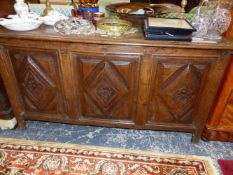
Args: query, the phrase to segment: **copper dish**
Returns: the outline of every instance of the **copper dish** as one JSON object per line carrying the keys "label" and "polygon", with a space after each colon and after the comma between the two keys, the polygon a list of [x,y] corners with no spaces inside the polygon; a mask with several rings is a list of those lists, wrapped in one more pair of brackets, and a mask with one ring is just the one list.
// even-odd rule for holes
{"label": "copper dish", "polygon": [[[106,8],[108,11],[116,13],[120,16],[125,17],[131,17],[144,18],[150,16],[156,16],[159,14],[169,13],[174,12],[178,12],[178,13],[182,12],[182,8],[179,6],[174,4],[168,3],[155,4],[143,3],[138,3],[134,2],[136,3],[119,3],[107,5]],[[137,14],[137,10],[138,12],[139,10],[143,10],[145,12],[142,14]]]}

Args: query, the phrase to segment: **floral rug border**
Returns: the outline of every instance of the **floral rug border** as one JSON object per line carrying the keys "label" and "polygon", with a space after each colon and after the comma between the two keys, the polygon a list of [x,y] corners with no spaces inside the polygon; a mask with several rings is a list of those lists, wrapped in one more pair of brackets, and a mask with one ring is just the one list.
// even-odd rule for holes
{"label": "floral rug border", "polygon": [[[125,160],[150,161],[148,162],[155,161],[158,163],[163,163],[165,162],[170,163],[174,163],[174,162],[185,165],[189,165],[191,162],[200,166],[200,170],[204,168],[206,169],[209,175],[216,175],[216,172],[211,160],[209,157],[201,156],[188,155],[184,155],[169,153],[163,153],[152,151],[148,151],[134,150],[114,148],[106,147],[94,146],[90,146],[75,144],[40,141],[24,140],[18,139],[4,138],[0,138],[0,149],[10,149],[28,151],[51,152],[51,153],[66,154],[78,155],[89,156],[97,156],[108,159],[109,158],[113,158]],[[198,161],[202,162],[201,165]]]}

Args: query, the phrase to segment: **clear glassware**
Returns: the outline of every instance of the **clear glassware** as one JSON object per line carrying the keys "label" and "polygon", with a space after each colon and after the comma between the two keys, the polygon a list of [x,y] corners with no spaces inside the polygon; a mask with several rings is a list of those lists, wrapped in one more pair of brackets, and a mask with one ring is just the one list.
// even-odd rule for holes
{"label": "clear glassware", "polygon": [[91,23],[93,22],[83,19],[82,19],[75,17],[70,17],[69,19],[61,20],[55,23],[54,28],[55,31],[61,33],[59,34],[70,35],[91,35],[95,33],[95,26]]}
{"label": "clear glassware", "polygon": [[196,30],[197,31],[193,33],[193,37],[200,38],[204,38],[207,34],[208,30],[208,26],[210,22],[210,16],[208,0],[203,0],[199,5],[197,9],[197,13],[192,22],[192,24]]}
{"label": "clear glassware", "polygon": [[197,15],[194,18],[192,24],[196,29],[197,31],[193,33],[193,37],[206,39],[207,40],[219,40],[223,37],[221,35],[226,31],[230,24],[231,20],[231,16],[230,11],[226,8],[222,7],[222,6],[220,1],[211,1],[205,0],[201,2],[201,3],[198,7],[197,11]]}
{"label": "clear glassware", "polygon": [[222,7],[220,3],[218,1],[214,9],[211,14],[211,19],[209,25],[208,31],[207,34],[207,38],[211,40],[218,40],[222,38],[222,36],[221,36],[228,28],[230,24],[231,20],[231,16],[230,11],[226,8]]}

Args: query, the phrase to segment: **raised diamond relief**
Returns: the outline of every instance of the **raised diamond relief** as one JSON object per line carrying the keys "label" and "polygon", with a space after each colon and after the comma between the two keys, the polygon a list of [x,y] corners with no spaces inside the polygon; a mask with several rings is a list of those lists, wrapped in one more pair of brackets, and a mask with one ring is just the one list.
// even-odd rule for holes
{"label": "raised diamond relief", "polygon": [[125,95],[128,91],[128,90],[127,86],[123,80],[122,76],[120,74],[116,69],[117,69],[114,65],[106,61],[107,62],[102,62],[98,63],[89,75],[85,80],[85,89],[86,93],[90,99],[96,106],[99,109],[104,113],[111,113],[117,105],[118,104],[122,103],[122,100]]}
{"label": "raised diamond relief", "polygon": [[113,86],[113,84],[112,84],[110,79],[106,77],[104,78],[102,78],[99,82],[96,87],[96,96],[102,103],[106,108],[113,100],[117,95],[117,91]]}
{"label": "raised diamond relief", "polygon": [[23,83],[23,85],[26,89],[25,90],[32,95],[33,95],[37,98],[36,99],[40,96],[41,91],[42,93],[43,86],[41,81],[35,77],[35,75],[30,71],[28,71],[28,72],[25,76]]}
{"label": "raised diamond relief", "polygon": [[195,97],[195,92],[188,86],[186,85],[182,87],[175,92],[173,98],[178,106],[180,107],[178,108],[181,108],[188,104],[192,102]]}
{"label": "raised diamond relief", "polygon": [[32,106],[35,106],[39,109],[43,109],[48,104],[49,104],[54,97],[55,95],[54,90],[54,84],[49,78],[42,70],[39,66],[34,59],[29,56],[25,59],[22,69],[25,71],[22,75],[23,80],[22,85],[23,88],[21,90],[23,91],[24,95],[25,102],[27,103],[30,108],[32,108]]}
{"label": "raised diamond relief", "polygon": [[197,75],[197,71],[193,71],[197,68],[191,65],[185,65],[187,66],[183,66],[173,74],[165,81],[161,87],[160,95],[163,100],[171,113],[175,118],[180,119],[189,111],[191,110],[193,106],[198,93],[198,90],[200,86],[200,82],[199,75]]}

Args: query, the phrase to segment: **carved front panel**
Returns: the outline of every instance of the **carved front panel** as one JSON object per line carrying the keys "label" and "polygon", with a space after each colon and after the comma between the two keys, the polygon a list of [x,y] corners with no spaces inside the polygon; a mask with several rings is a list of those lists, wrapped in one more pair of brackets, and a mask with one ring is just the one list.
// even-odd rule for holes
{"label": "carved front panel", "polygon": [[61,86],[59,69],[58,62],[59,56],[57,52],[52,50],[51,51],[31,49],[18,49],[8,48],[8,52],[11,58],[15,71],[16,76],[24,103],[26,111],[29,112],[59,114],[64,112],[64,110],[61,92]]}
{"label": "carved front panel", "polygon": [[192,123],[192,114],[195,108],[195,104],[198,103],[198,98],[200,94],[203,87],[206,76],[210,67],[210,60],[206,59],[206,60],[189,59],[172,57],[168,58],[164,57],[157,57],[155,62],[155,68],[157,68],[154,74],[154,83],[151,90],[151,102],[149,108],[149,114],[147,117],[147,122],[178,123]]}
{"label": "carved front panel", "polygon": [[115,55],[107,56],[102,55],[100,56],[91,55],[87,56],[83,55],[75,55],[79,69],[80,82],[81,96],[82,101],[81,114],[84,118],[95,118],[117,120],[133,120],[134,113],[136,104],[136,95],[138,71],[138,64],[139,58],[134,56],[119,56]]}

